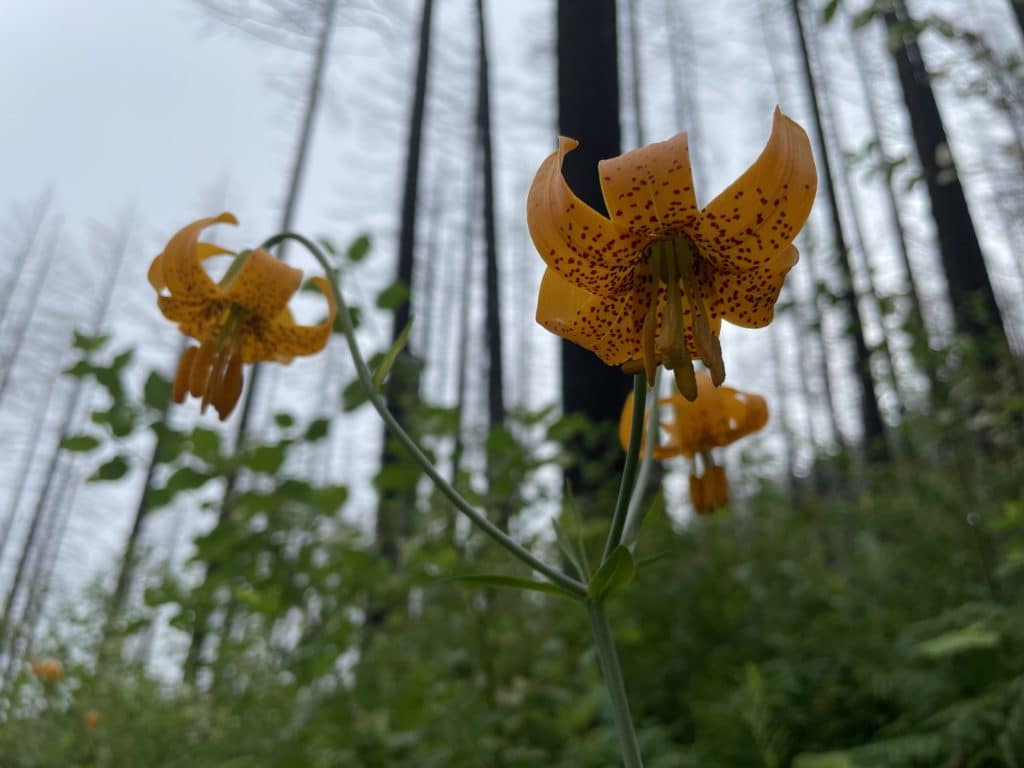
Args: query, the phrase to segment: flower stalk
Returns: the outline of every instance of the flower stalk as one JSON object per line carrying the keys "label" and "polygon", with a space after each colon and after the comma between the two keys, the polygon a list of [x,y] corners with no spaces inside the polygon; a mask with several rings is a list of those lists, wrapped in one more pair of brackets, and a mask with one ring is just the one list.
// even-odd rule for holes
{"label": "flower stalk", "polygon": [[317,245],[308,239],[296,233],[287,232],[272,236],[261,246],[268,249],[286,240],[294,240],[306,248],[323,267],[334,299],[337,304],[339,321],[360,381],[368,396],[369,401],[388,427],[442,494],[488,536],[512,555],[571,596],[580,599],[586,597],[586,586],[576,579],[543,562],[509,536],[459,494],[437,470],[413,439],[395,419],[373,382],[373,378],[359,348],[348,310],[340,291],[334,269]]}
{"label": "flower stalk", "polygon": [[625,768],[642,768],[643,764],[638,741],[633,724],[617,652],[609,623],[602,604],[587,599],[586,606],[592,634],[598,654],[602,673],[611,703],[614,722]]}
{"label": "flower stalk", "polygon": [[622,477],[608,537],[602,559],[602,564],[608,560],[612,553],[621,542],[637,472],[643,434],[643,420],[647,383],[645,374],[641,372],[634,375],[632,425]]}

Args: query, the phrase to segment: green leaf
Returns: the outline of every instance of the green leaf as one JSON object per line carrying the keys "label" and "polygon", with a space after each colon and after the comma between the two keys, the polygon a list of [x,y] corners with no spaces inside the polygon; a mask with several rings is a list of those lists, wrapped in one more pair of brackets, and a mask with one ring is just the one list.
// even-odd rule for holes
{"label": "green leaf", "polygon": [[949,631],[929,640],[917,644],[916,649],[921,655],[934,659],[948,657],[968,651],[993,648],[999,644],[1000,638],[999,634],[978,624],[973,624],[969,626]]}
{"label": "green leaf", "polygon": [[573,536],[568,532],[556,517],[552,521],[556,536],[556,541],[563,554],[574,567],[578,576],[585,582],[589,581],[591,577],[591,571],[582,537],[580,533],[582,526],[570,484],[566,482],[566,486],[563,496],[563,517],[571,528]]}
{"label": "green leaf", "polygon": [[294,416],[286,412],[275,413],[274,420],[277,425],[282,428],[288,428],[294,425],[295,421]]}
{"label": "green leaf", "polygon": [[118,371],[112,367],[108,368],[94,367],[93,372],[97,380],[108,392],[112,400],[119,402],[124,399],[124,389]]}
{"label": "green leaf", "polygon": [[855,764],[848,752],[826,752],[828,753],[805,754],[796,756],[793,762],[793,768],[854,768]]}
{"label": "green leaf", "polygon": [[349,246],[346,253],[347,258],[354,263],[362,262],[369,253],[372,245],[372,241],[368,235],[364,234],[357,237]]}
{"label": "green leaf", "polygon": [[475,584],[490,587],[514,589],[524,591],[532,591],[555,596],[566,599],[576,600],[574,596],[557,586],[547,582],[543,582],[530,579],[499,575],[479,574],[481,575],[462,575],[449,577],[445,580]]}
{"label": "green leaf", "polygon": [[94,368],[91,364],[84,360],[82,360],[77,362],[72,366],[62,371],[63,374],[77,378],[82,378],[93,373]]}
{"label": "green leaf", "polygon": [[306,430],[305,435],[306,440],[312,442],[322,439],[327,436],[330,424],[329,420],[325,418],[318,418],[310,423]]}
{"label": "green leaf", "polygon": [[190,437],[193,453],[199,458],[208,464],[216,464],[220,457],[221,436],[217,431],[201,427],[197,427],[193,431]]}
{"label": "green leaf", "polygon": [[65,450],[75,452],[88,452],[93,450],[100,445],[100,441],[96,438],[90,435],[84,434],[65,437],[60,443],[60,447]]}
{"label": "green leaf", "polygon": [[585,581],[588,577],[583,564],[578,555],[576,546],[566,533],[560,524],[557,519],[552,519],[552,525],[554,529],[556,537],[556,541],[560,551],[573,567],[577,576]]}
{"label": "green leaf", "polygon": [[165,505],[171,502],[177,494],[183,491],[198,489],[211,479],[211,475],[200,472],[190,467],[181,467],[172,473],[163,487],[154,490],[151,494],[149,500],[150,508],[154,509]]}
{"label": "green leaf", "polygon": [[131,407],[122,403],[116,403],[106,410],[94,411],[91,415],[91,419],[94,423],[107,426],[115,437],[125,437],[133,431],[135,424],[135,414]]}
{"label": "green leaf", "polygon": [[635,564],[630,550],[623,545],[618,545],[606,562],[602,564],[591,580],[588,585],[588,597],[595,601],[600,601],[609,596],[622,591],[631,581],[635,572]]}
{"label": "green leaf", "polygon": [[155,458],[158,463],[169,463],[178,458],[188,445],[187,437],[183,432],[170,428],[163,422],[155,422],[150,426],[157,438]]}
{"label": "green leaf", "polygon": [[[359,328],[362,320],[362,313],[360,308],[349,306],[347,308],[351,325],[354,330]],[[335,318],[332,329],[334,333],[343,334],[344,328],[340,312]]]}
{"label": "green leaf", "polygon": [[284,441],[274,445],[266,445],[258,446],[244,456],[242,462],[245,466],[254,471],[266,474],[276,474],[280,469],[284,461],[288,441]]}
{"label": "green leaf", "polygon": [[316,239],[317,244],[328,254],[333,257],[337,255],[337,250],[332,240],[324,236],[321,236]]}
{"label": "green leaf", "polygon": [[155,371],[149,373],[144,386],[144,401],[146,405],[155,410],[162,411],[166,410],[170,401],[172,391],[171,382]]}
{"label": "green leaf", "polygon": [[105,481],[111,481],[119,479],[125,475],[129,468],[127,460],[121,455],[117,455],[102,465],[88,478],[88,482]]}
{"label": "green leaf", "polygon": [[636,561],[635,565],[637,571],[672,557],[676,553],[671,550],[665,550],[655,554]]}
{"label": "green leaf", "polygon": [[404,490],[415,487],[422,474],[419,468],[405,463],[397,463],[382,467],[374,478],[373,483],[378,490]]}
{"label": "green leaf", "polygon": [[835,15],[840,5],[840,0],[830,0],[823,9],[822,12],[822,18],[824,23],[829,23]]}
{"label": "green leaf", "polygon": [[415,318],[411,316],[409,320],[398,337],[383,357],[377,368],[373,371],[373,375],[372,379],[375,389],[380,390],[397,357],[406,346],[413,324]]}
{"label": "green leaf", "polygon": [[409,287],[403,283],[396,282],[386,288],[378,294],[376,304],[378,308],[389,310],[394,310],[408,300],[410,293]]}
{"label": "green leaf", "polygon": [[342,407],[345,412],[349,412],[354,410],[368,401],[369,397],[360,380],[357,378],[352,381],[343,389],[342,396]]}
{"label": "green leaf", "polygon": [[104,334],[92,335],[83,334],[77,331],[73,331],[73,347],[89,353],[96,351],[106,344],[110,337]]}
{"label": "green leaf", "polygon": [[315,489],[312,494],[311,502],[324,511],[330,513],[334,513],[347,501],[349,493],[347,486],[341,485],[331,485],[321,488]]}
{"label": "green leaf", "polygon": [[111,368],[115,371],[120,371],[130,363],[134,355],[134,350],[128,349],[115,357],[111,364]]}

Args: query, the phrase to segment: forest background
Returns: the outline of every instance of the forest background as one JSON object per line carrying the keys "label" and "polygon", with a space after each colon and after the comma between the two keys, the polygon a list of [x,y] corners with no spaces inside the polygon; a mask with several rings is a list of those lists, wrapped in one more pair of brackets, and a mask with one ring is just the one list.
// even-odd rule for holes
{"label": "forest background", "polygon": [[[584,622],[557,600],[451,580],[475,572],[524,576],[461,523],[400,456],[384,449],[382,427],[362,401],[340,339],[323,354],[249,378],[253,399],[223,426],[166,402],[180,341],[158,314],[143,272],[172,232],[190,219],[231,209],[243,224],[222,241],[238,247],[290,227],[328,242],[368,351],[386,350],[405,312],[416,315],[408,351],[391,376],[410,383],[402,414],[456,484],[518,537],[557,558],[549,521],[563,515],[562,471],[573,478],[587,543],[600,546],[602,479],[623,459],[613,429],[629,381],[614,372],[600,399],[581,403],[572,382],[605,380],[532,321],[542,266],[525,232],[525,189],[560,129],[616,153],[688,129],[700,203],[734,179],[763,145],[776,103],[808,129],[819,161],[820,193],[774,323],[762,331],[725,331],[728,384],[767,396],[772,417],[766,432],[727,455],[734,503],[710,519],[690,515],[681,458],[661,465],[639,553],[649,560],[612,614],[640,737],[650,765],[1016,766],[1024,762],[1024,625],[1019,608],[1024,541],[1021,439],[1023,85],[1020,73],[1024,11],[1012,0],[629,2],[300,2],[104,3],[97,9],[55,0],[3,7],[0,151],[3,257],[0,267],[0,423],[9,440],[0,462],[0,765],[613,765],[616,739]],[[571,61],[604,77],[614,117],[590,120],[570,102]],[[61,660],[61,679],[46,681],[32,662]],[[299,318],[317,321],[317,304],[302,299]],[[409,515],[377,515],[394,498]],[[310,273],[317,266],[296,250],[288,255]]]}

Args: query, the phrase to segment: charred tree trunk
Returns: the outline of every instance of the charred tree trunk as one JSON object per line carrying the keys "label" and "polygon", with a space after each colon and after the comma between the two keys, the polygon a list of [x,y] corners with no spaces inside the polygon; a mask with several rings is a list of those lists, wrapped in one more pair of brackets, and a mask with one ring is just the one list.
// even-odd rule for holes
{"label": "charred tree trunk", "polygon": [[[491,115],[488,54],[483,0],[477,0],[478,44],[478,69],[476,123],[483,177],[483,227],[485,255],[485,344],[488,362],[487,381],[487,399],[488,425],[490,433],[505,423],[504,379],[497,235],[495,200],[494,154]],[[494,500],[499,525],[507,530],[512,511],[500,493]],[[488,456],[487,470],[488,486],[493,492],[498,476],[493,469],[494,457]]]}
{"label": "charred tree trunk", "polygon": [[832,172],[815,77],[800,7],[800,0],[792,0],[791,6],[798,36],[814,121],[815,134],[821,151],[818,159],[823,181],[821,189],[827,194],[836,256],[843,279],[843,292],[841,298],[848,317],[848,331],[853,340],[855,370],[859,385],[863,438],[868,457],[884,459],[888,452],[884,439],[884,428],[871,369],[870,352],[865,339],[861,314],[854,290],[854,280],[847,239],[838,206],[834,178]]}
{"label": "charred tree trunk", "polygon": [[491,125],[491,114],[489,84],[489,70],[483,0],[477,0],[479,60],[477,106],[477,124],[483,175],[483,228],[485,251],[485,285],[486,291],[485,312],[485,333],[488,361],[488,424],[492,429],[505,421],[505,410],[503,387],[502,340],[500,316],[499,274],[495,204],[494,152]]}
{"label": "charred tree trunk", "polygon": [[884,189],[893,238],[907,280],[909,304],[909,311],[905,323],[913,344],[921,353],[916,356],[929,382],[931,393],[936,393],[939,388],[937,373],[929,347],[928,327],[923,311],[924,301],[914,273],[909,254],[906,232],[900,212],[891,162],[883,146],[881,124],[866,69],[866,59],[856,30],[851,27],[850,34],[855,64],[865,103],[878,158],[883,165]]}
{"label": "charred tree trunk", "polygon": [[[620,155],[619,88],[618,79],[616,9],[614,0],[559,0],[557,13],[558,27],[558,107],[559,133],[580,141],[579,148],[566,157],[563,172],[567,181],[580,199],[595,209],[606,214],[597,172],[597,161]],[[601,432],[613,434],[630,381],[616,368],[605,365],[596,355],[570,342],[561,341],[562,402],[565,414],[582,414]],[[578,467],[568,469],[566,475],[575,491],[586,491],[596,484],[596,478],[586,478]],[[603,446],[578,443],[570,447],[574,455],[586,461],[605,458],[597,453]]]}
{"label": "charred tree trunk", "polygon": [[1024,0],[1009,0],[1009,1],[1021,30],[1022,35],[1024,35]]}
{"label": "charred tree trunk", "polygon": [[[801,232],[799,242],[802,263],[806,264],[810,290],[806,296],[795,287],[788,289],[794,308],[794,323],[800,334],[810,334],[816,348],[816,365],[811,364],[811,354],[800,355],[801,375],[798,379],[806,406],[804,410],[815,447],[824,447],[833,442],[841,450],[847,449],[847,442],[838,422],[838,413],[829,361],[824,322],[827,309],[823,294],[823,280],[818,267],[819,251],[813,228],[809,223]],[[787,101],[786,84],[789,80],[779,65],[777,52],[783,47],[774,33],[773,17],[762,6],[759,15],[765,51],[773,77],[776,103]],[[815,379],[813,372],[816,368],[821,388],[821,400],[829,421],[830,435],[820,440],[815,439],[814,421],[810,399],[811,389],[809,383]],[[819,463],[815,454],[815,478],[820,478]],[[787,294],[787,287],[783,286],[783,295]]]}
{"label": "charred tree trunk", "polygon": [[1008,354],[1009,347],[1005,327],[997,304],[974,225],[947,138],[944,125],[918,45],[912,21],[902,0],[895,0],[881,13],[889,35],[891,53],[894,57],[916,147],[926,182],[956,330],[978,345],[980,363],[993,364]]}
{"label": "charred tree trunk", "polygon": [[[417,62],[411,110],[401,208],[398,253],[395,282],[411,290],[413,279],[420,161],[428,79],[433,0],[424,0],[420,25]],[[376,538],[379,551],[393,564],[397,564],[399,540],[411,530],[415,488],[380,488],[376,525]],[[397,420],[409,428],[409,407],[418,390],[417,373],[418,365],[407,346],[399,355],[387,381],[385,394],[387,406]],[[404,450],[385,433],[381,462],[382,468],[394,465],[405,459]],[[399,303],[395,310],[392,340],[396,342],[411,318],[410,301],[406,299]]]}

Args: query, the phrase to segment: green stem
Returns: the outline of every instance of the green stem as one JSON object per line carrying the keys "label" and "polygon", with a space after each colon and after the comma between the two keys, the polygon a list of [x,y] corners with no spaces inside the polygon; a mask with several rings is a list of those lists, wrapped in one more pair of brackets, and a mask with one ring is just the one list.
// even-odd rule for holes
{"label": "green stem", "polygon": [[[639,469],[626,515],[626,522],[620,543],[632,546],[638,534],[647,510],[643,503],[652,464],[654,451],[658,441],[652,437],[644,443]],[[653,388],[649,391],[651,396],[646,418],[646,434],[650,436],[658,435],[660,427],[659,418],[660,405],[658,400],[660,393],[661,367],[656,372]]]}
{"label": "green stem", "polygon": [[285,240],[291,239],[303,245],[320,263],[331,286],[333,296],[338,308],[338,315],[344,335],[360,381],[368,396],[369,401],[396,437],[435,485],[451,502],[489,537],[522,562],[574,597],[581,598],[586,597],[586,587],[582,583],[541,561],[489,520],[484,514],[473,507],[447,482],[391,413],[384,400],[373,385],[371,372],[365,362],[358,346],[348,310],[340,291],[334,269],[316,244],[304,237],[295,233],[286,232],[273,236],[260,246],[266,250]]}
{"label": "green stem", "polygon": [[618,657],[610,627],[602,606],[587,599],[586,604],[589,621],[603,676],[612,706],[613,717],[625,768],[642,768],[643,764],[638,742],[633,725]]}
{"label": "green stem", "polygon": [[639,449],[643,434],[643,421],[646,398],[646,373],[640,372],[634,376],[632,421],[629,443],[619,491],[606,545],[602,559],[602,564],[607,561],[621,541],[631,496],[635,481],[638,463]]}

